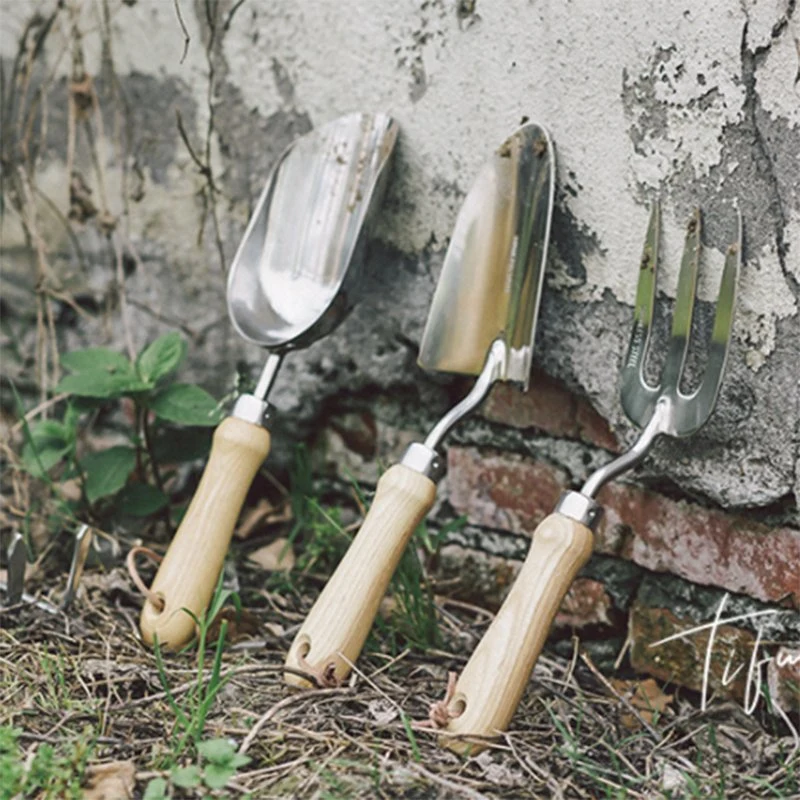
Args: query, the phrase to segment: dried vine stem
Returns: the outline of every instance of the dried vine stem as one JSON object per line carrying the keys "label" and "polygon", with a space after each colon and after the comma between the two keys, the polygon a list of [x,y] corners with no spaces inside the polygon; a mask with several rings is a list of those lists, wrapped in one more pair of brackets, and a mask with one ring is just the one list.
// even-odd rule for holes
{"label": "dried vine stem", "polygon": [[180,61],[182,65],[188,53],[188,49],[190,44],[191,38],[182,15],[179,0],[174,0],[174,6],[178,20],[180,24],[182,32],[184,36],[184,46]]}
{"label": "dried vine stem", "polygon": [[36,282],[35,286],[37,329],[35,356],[35,370],[40,391],[40,402],[46,402],[49,387],[56,384],[60,375],[60,369],[54,317],[49,295],[50,287],[58,285],[58,281],[47,259],[47,248],[39,230],[38,217],[28,176],[21,164],[16,171],[19,179],[20,195],[19,217],[36,256]]}

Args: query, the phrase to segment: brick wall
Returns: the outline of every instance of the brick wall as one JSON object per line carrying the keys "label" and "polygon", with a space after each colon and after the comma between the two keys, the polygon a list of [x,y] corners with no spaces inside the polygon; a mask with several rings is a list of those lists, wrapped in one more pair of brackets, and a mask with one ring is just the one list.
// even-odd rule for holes
{"label": "brick wall", "polygon": [[[609,670],[624,650],[635,670],[700,693],[709,652],[707,688],[710,695],[732,696],[741,702],[753,702],[755,681],[767,682],[782,708],[799,710],[800,662],[800,537],[795,508],[727,511],[702,498],[685,496],[676,485],[643,485],[635,471],[604,487],[598,498],[605,512],[597,532],[594,554],[566,596],[551,633],[550,646],[571,652],[571,634],[577,634],[596,660]],[[578,488],[591,471],[624,449],[608,423],[588,401],[542,371],[535,371],[528,394],[508,385],[496,386],[476,417],[457,428],[445,444],[448,468],[433,517],[434,524],[463,516],[466,524],[451,534],[442,553],[447,578],[460,579],[460,598],[497,609],[527,552],[530,534],[552,509],[563,489]],[[333,462],[346,463],[352,473],[374,482],[378,453],[385,464],[397,459],[408,442],[422,437],[395,424],[409,419],[408,409],[395,406],[391,397],[372,405],[378,416],[367,410],[335,416],[326,439]],[[713,632],[707,628],[654,647],[658,641],[712,622],[719,611],[721,624]],[[438,410],[428,406],[416,420],[422,432]],[[752,652],[757,652],[761,673],[751,667]]]}

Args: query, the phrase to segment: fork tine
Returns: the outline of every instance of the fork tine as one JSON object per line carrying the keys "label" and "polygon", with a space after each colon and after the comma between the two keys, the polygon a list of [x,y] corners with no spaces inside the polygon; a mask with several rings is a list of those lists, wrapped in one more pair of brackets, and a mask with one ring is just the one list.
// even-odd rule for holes
{"label": "fork tine", "polygon": [[621,377],[621,402],[626,414],[637,424],[643,425],[652,412],[653,407],[658,396],[659,389],[648,385],[644,372],[652,325],[657,277],[660,227],[660,203],[656,201],[652,208],[644,247],[640,263],[640,268],[635,303],[633,328]]}
{"label": "fork tine", "polygon": [[741,268],[742,226],[741,212],[737,211],[738,223],[737,240],[728,247],[718,295],[713,329],[709,346],[707,364],[701,383],[693,394],[687,397],[679,396],[676,403],[677,421],[685,435],[693,432],[703,425],[714,407],[720,387],[729,351],[739,273]]}
{"label": "fork tine", "polygon": [[18,532],[13,535],[7,551],[7,605],[14,605],[20,602],[23,595],[26,559],[25,545],[23,536]]}
{"label": "fork tine", "polygon": [[685,243],[680,270],[669,345],[662,375],[662,386],[668,390],[672,389],[677,391],[683,370],[688,349],[696,291],[701,243],[701,224],[700,209],[695,209],[688,223]]}

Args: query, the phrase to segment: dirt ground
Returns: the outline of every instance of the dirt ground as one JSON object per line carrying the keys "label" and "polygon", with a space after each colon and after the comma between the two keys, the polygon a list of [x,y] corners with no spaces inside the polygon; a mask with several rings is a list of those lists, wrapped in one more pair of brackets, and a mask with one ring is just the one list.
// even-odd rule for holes
{"label": "dirt ground", "polygon": [[[215,628],[211,629],[202,671],[198,668],[197,649],[158,657],[139,640],[137,622],[141,600],[123,567],[86,573],[75,606],[67,613],[51,613],[26,604],[0,614],[0,725],[17,729],[17,759],[30,766],[48,744],[55,753],[51,791],[37,790],[36,797],[113,797],[91,789],[97,764],[123,762],[130,776],[121,797],[228,797],[389,798],[800,797],[800,773],[795,742],[770,719],[749,716],[735,703],[716,700],[702,713],[691,694],[634,678],[623,681],[599,673],[576,640],[571,661],[543,653],[508,734],[478,755],[464,759],[437,745],[437,733],[424,726],[430,704],[443,696],[449,671],[459,671],[491,615],[436,595],[442,645],[426,650],[401,646],[387,624],[373,637],[347,685],[294,693],[281,682],[281,666],[292,638],[321,585],[319,576],[301,578],[276,589],[258,568],[243,563],[239,569],[242,615],[231,614],[219,675],[213,670]],[[236,767],[223,789],[180,788],[171,781],[176,769],[193,762],[192,748],[178,745],[180,713],[192,718],[208,687],[218,687],[205,720],[202,739],[229,738],[249,762]],[[163,777],[167,794],[154,793],[151,784]],[[50,575],[54,586],[64,575]]]}

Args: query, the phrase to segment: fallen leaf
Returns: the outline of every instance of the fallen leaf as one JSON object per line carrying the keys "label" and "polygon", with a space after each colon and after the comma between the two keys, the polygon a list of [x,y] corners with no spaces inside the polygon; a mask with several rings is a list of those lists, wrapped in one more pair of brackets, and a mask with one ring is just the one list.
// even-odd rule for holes
{"label": "fallen leaf", "polygon": [[[650,678],[643,681],[612,679],[611,683],[617,692],[628,700],[633,707],[640,710],[641,717],[648,723],[652,723],[656,715],[662,715],[673,699],[673,695],[666,695],[654,679]],[[631,730],[636,730],[642,726],[633,714],[622,714],[620,720],[625,727]]]}
{"label": "fallen leaf", "polygon": [[396,707],[387,701],[382,699],[377,699],[369,702],[367,707],[370,715],[377,726],[382,727],[389,725],[397,718],[399,713]]}
{"label": "fallen leaf", "polygon": [[648,678],[637,685],[631,702],[637,707],[651,711],[664,712],[673,699],[673,695],[666,695],[656,681],[652,678]]}
{"label": "fallen leaf", "polygon": [[135,767],[133,761],[115,761],[104,764],[90,765],[87,771],[87,784],[83,796],[84,800],[128,800],[132,798],[135,785]]}
{"label": "fallen leaf", "polygon": [[268,622],[264,624],[264,628],[273,636],[276,638],[280,638],[284,636],[286,631],[284,627],[277,623],[272,622]]}
{"label": "fallen leaf", "polygon": [[253,532],[260,528],[279,523],[291,521],[293,517],[290,500],[286,498],[277,507],[266,499],[261,499],[256,506],[246,512],[240,524],[236,529],[234,535],[241,540],[247,539]]}
{"label": "fallen leaf", "polygon": [[382,619],[389,620],[398,608],[397,600],[392,596],[386,596],[381,601],[379,608],[379,614]]}
{"label": "fallen leaf", "polygon": [[107,572],[93,571],[84,575],[82,579],[82,585],[87,589],[99,590],[105,595],[112,595],[116,593],[120,593],[126,595],[136,592],[132,585],[131,581],[126,569],[122,567],[116,567]]}
{"label": "fallen leaf", "polygon": [[256,615],[244,608],[238,609],[232,606],[225,606],[220,611],[209,627],[207,634],[207,640],[213,642],[217,641],[223,620],[227,623],[226,628],[226,639],[230,644],[255,637],[261,631],[261,623]]}
{"label": "fallen leaf", "polygon": [[286,538],[279,538],[272,542],[254,551],[248,555],[248,560],[256,564],[266,571],[282,571],[289,572],[294,566],[296,561],[292,546]]}

